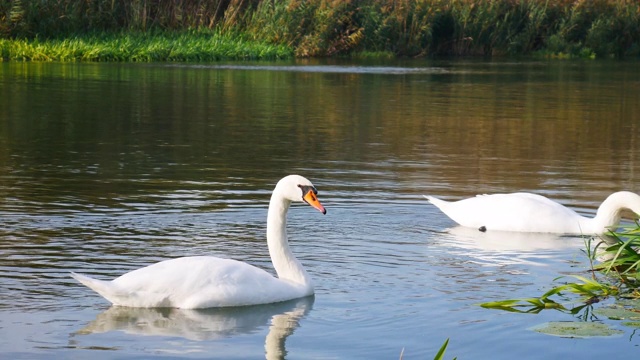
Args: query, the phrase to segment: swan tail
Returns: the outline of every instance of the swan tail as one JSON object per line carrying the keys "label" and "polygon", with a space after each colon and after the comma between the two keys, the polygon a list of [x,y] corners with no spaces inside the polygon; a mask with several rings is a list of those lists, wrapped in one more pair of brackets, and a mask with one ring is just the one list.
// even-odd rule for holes
{"label": "swan tail", "polygon": [[118,301],[116,300],[118,292],[114,284],[110,281],[105,281],[96,279],[77,273],[71,272],[71,276],[76,280],[94,291],[115,305],[118,305]]}
{"label": "swan tail", "polygon": [[446,204],[449,202],[437,198],[433,196],[425,195],[423,195],[428,201],[437,207],[440,208]]}
{"label": "swan tail", "polygon": [[428,201],[433,203],[434,199],[435,200],[437,201],[438,199],[432,196],[427,195],[423,195],[423,197],[427,199]]}

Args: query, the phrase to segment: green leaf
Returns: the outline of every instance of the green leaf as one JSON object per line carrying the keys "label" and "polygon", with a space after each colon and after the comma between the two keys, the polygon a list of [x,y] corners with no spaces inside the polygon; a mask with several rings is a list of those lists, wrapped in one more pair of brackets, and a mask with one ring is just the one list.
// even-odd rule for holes
{"label": "green leaf", "polygon": [[434,358],[434,360],[442,360],[449,342],[449,339],[447,338],[443,345],[441,347],[438,352]]}

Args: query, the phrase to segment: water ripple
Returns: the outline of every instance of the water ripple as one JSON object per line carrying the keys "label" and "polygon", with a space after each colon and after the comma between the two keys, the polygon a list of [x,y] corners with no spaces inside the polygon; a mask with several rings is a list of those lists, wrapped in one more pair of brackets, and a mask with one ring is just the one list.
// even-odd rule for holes
{"label": "water ripple", "polygon": [[322,73],[336,73],[359,74],[380,74],[395,75],[418,74],[445,74],[451,71],[447,69],[438,67],[394,67],[372,66],[352,66],[330,65],[317,65],[281,66],[259,65],[171,65],[175,67],[178,66],[182,67],[186,66],[198,68],[226,70],[272,71],[289,72]]}

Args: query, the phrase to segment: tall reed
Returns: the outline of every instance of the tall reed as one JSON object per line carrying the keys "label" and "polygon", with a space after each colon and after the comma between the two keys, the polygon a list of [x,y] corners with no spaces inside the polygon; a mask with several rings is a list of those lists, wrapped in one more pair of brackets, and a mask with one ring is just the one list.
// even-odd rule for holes
{"label": "tall reed", "polygon": [[31,1],[23,0],[0,0],[0,38],[40,39],[73,37],[90,31],[105,32],[170,30],[181,31],[205,28],[247,34],[254,40],[293,47],[297,56],[325,56],[348,55],[360,52],[385,52],[401,56],[457,55],[528,55],[534,53],[552,56],[620,57],[640,55],[640,3],[636,0],[348,0],[54,0]]}

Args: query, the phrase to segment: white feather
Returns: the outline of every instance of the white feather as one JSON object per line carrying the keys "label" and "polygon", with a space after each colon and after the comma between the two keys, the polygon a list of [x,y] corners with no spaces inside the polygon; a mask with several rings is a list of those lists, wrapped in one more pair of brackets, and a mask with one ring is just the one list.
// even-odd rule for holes
{"label": "white feather", "polygon": [[460,225],[467,227],[479,228],[483,227],[487,230],[573,234],[603,234],[610,228],[619,224],[624,209],[630,210],[636,214],[640,214],[640,196],[634,193],[626,191],[612,193],[600,206],[594,218],[587,218],[564,206],[543,196],[529,193],[519,193],[480,195],[470,198],[451,202],[442,200],[432,196],[424,196],[428,200],[454,221]]}

